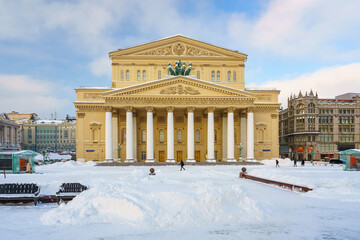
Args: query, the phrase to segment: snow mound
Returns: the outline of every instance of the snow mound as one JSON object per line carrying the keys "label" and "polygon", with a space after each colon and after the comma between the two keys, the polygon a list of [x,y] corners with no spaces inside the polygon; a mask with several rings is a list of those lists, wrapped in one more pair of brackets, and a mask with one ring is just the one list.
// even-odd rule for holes
{"label": "snow mound", "polygon": [[105,184],[97,183],[88,190],[82,193],[66,205],[64,204],[43,214],[41,221],[46,225],[77,225],[106,223],[117,224],[137,228],[146,228],[150,229],[193,226],[203,226],[211,224],[230,224],[236,222],[262,222],[267,216],[261,204],[247,196],[237,184],[231,184],[227,186],[219,185],[210,180],[180,184],[184,189],[177,190],[179,183],[165,183],[160,179],[152,178],[134,170],[131,175],[134,177],[128,181],[119,180]]}
{"label": "snow mound", "polygon": [[71,168],[88,167],[92,167],[96,165],[96,163],[92,161],[85,162],[81,162],[70,160],[71,161],[61,162],[57,162],[52,164],[42,165],[37,167],[37,170],[44,169],[49,170],[53,169],[66,168]]}
{"label": "snow mound", "polygon": [[274,158],[270,160],[268,159],[260,161],[265,165],[270,165],[275,166],[276,164],[276,159],[278,159],[280,167],[283,166],[292,166],[294,164],[293,161],[292,161],[288,158],[283,159],[281,158]]}

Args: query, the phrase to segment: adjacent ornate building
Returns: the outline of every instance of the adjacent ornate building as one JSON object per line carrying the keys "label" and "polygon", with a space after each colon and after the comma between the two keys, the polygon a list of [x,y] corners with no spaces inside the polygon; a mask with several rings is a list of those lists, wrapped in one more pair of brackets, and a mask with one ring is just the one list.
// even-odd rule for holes
{"label": "adjacent ornate building", "polygon": [[360,148],[360,101],[359,97],[360,93],[350,93],[337,96],[333,99],[321,99],[311,91],[304,95],[300,92],[298,96],[291,96],[288,100],[288,108],[280,111],[279,118],[280,153],[282,157],[287,157],[299,159],[311,159],[311,152],[315,160],[337,157],[338,151],[349,149]]}
{"label": "adjacent ornate building", "polygon": [[[109,53],[112,62],[112,87],[76,88],[77,99],[74,104],[77,112],[77,134],[76,139],[77,157],[78,161],[100,160],[121,161],[195,161],[235,161],[241,159],[267,159],[279,156],[278,131],[278,97],[279,91],[274,89],[251,89],[245,88],[244,72],[247,55],[179,35],[116,51]],[[175,64],[175,69],[169,64]]]}
{"label": "adjacent ornate building", "polygon": [[0,114],[0,149],[1,151],[6,150],[20,150],[20,139],[19,128],[20,126],[8,117],[7,114]]}
{"label": "adjacent ornate building", "polygon": [[23,149],[28,150],[32,150],[40,153],[44,151],[55,152],[75,152],[76,148],[76,142],[75,144],[76,134],[76,121],[73,119],[66,120],[29,120],[23,123],[21,128],[22,134]]}

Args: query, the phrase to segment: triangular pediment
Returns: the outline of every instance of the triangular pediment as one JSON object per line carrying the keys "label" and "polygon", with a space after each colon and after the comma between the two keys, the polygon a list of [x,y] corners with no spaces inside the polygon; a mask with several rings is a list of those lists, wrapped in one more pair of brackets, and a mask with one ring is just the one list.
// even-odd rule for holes
{"label": "triangular pediment", "polygon": [[231,97],[236,97],[247,98],[250,100],[256,98],[256,94],[237,89],[224,86],[214,83],[189,77],[181,76],[174,76],[167,78],[158,80],[119,89],[117,89],[103,93],[104,98],[113,97],[127,96],[131,95],[136,96],[164,96],[162,97],[171,96],[195,96],[199,97],[203,96],[224,97],[228,96]]}
{"label": "triangular pediment", "polygon": [[244,60],[248,57],[246,54],[241,53],[213,45],[180,35],[175,36],[166,38],[156,41],[136,46],[125,49],[120,49],[109,54],[111,58],[115,58],[118,56],[160,56],[197,57],[235,57]]}

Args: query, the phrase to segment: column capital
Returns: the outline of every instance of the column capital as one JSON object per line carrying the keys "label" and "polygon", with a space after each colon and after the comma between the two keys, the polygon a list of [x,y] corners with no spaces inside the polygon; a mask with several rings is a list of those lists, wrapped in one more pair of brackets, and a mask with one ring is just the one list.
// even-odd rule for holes
{"label": "column capital", "polygon": [[271,114],[272,119],[276,119],[278,116],[278,114]]}
{"label": "column capital", "polygon": [[113,108],[110,106],[104,106],[105,111],[108,112],[112,112]]}
{"label": "column capital", "polygon": [[170,106],[166,108],[167,110],[167,112],[174,112],[174,109],[176,109],[172,106]]}
{"label": "column capital", "polygon": [[133,112],[134,108],[132,106],[129,106],[125,107],[126,112]]}
{"label": "column capital", "polygon": [[212,112],[214,112],[216,108],[214,107],[208,107],[206,110],[207,113]]}
{"label": "column capital", "polygon": [[233,112],[235,111],[235,107],[228,107],[227,110],[228,113]]}
{"label": "column capital", "polygon": [[112,113],[113,115],[118,114],[118,109],[114,108],[112,108]]}
{"label": "column capital", "polygon": [[194,112],[195,111],[195,107],[187,107],[187,113],[192,112]]}
{"label": "column capital", "polygon": [[145,107],[145,110],[148,112],[153,112],[154,110],[155,109],[151,106],[147,106],[149,107]]}
{"label": "column capital", "polygon": [[250,112],[254,112],[255,110],[255,108],[254,107],[251,107],[247,108],[247,110],[248,114]]}
{"label": "column capital", "polygon": [[80,118],[81,118],[85,117],[85,113],[77,113],[77,117]]}

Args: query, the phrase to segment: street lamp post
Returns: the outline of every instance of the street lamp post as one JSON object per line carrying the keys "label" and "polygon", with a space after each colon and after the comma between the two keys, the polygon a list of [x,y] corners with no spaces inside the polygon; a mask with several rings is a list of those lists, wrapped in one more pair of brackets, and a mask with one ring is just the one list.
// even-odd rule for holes
{"label": "street lamp post", "polygon": [[238,147],[238,148],[240,152],[239,160],[242,160],[242,153],[243,145],[241,142]]}
{"label": "street lamp post", "polygon": [[122,148],[121,144],[118,144],[118,159],[121,163],[121,157],[120,153]]}

